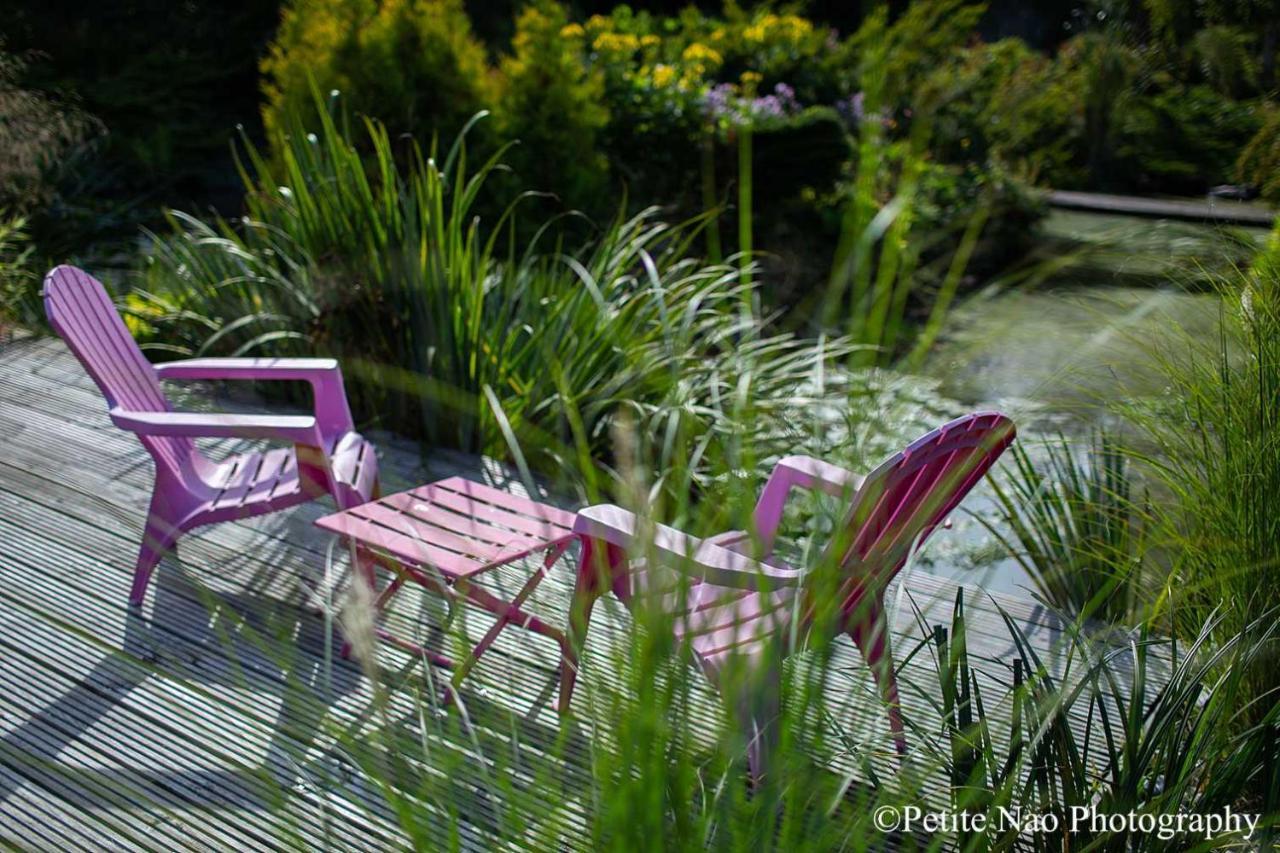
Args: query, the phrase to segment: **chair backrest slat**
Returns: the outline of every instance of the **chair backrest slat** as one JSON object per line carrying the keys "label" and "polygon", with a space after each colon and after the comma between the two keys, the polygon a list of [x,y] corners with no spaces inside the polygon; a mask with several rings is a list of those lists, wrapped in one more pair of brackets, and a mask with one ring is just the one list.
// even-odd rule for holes
{"label": "chair backrest slat", "polygon": [[[80,269],[65,265],[54,268],[44,279],[44,297],[46,313],[53,328],[62,337],[93,379],[111,406],[142,412],[169,411],[170,407],[152,368],[126,327],[101,283]],[[159,464],[165,465],[174,473],[180,473],[192,458],[193,446],[189,439],[144,436],[141,440]]]}
{"label": "chair backrest slat", "polygon": [[1015,438],[1014,422],[999,412],[981,412],[958,418],[922,437],[869,473],[856,494],[845,522],[833,540],[822,565],[838,567],[839,598],[846,610],[855,605],[867,588],[887,583],[902,568],[913,549],[919,547],[980,479]]}

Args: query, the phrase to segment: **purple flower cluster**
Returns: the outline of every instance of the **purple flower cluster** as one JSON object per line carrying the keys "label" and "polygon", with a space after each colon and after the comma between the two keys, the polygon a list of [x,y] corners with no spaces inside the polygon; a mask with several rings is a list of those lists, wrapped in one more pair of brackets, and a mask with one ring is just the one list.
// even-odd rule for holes
{"label": "purple flower cluster", "polygon": [[708,90],[703,99],[704,110],[711,119],[725,122],[734,127],[749,126],[783,119],[800,111],[801,106],[797,99],[793,88],[784,83],[777,84],[771,94],[753,98],[740,98],[734,85],[729,83],[721,83]]}
{"label": "purple flower cluster", "polygon": [[756,98],[750,102],[749,111],[753,120],[757,121],[773,119],[780,119],[798,112],[800,108],[793,88],[784,83],[778,83],[772,94]]}
{"label": "purple flower cluster", "polygon": [[734,85],[730,83],[720,83],[708,90],[703,99],[703,107],[708,116],[713,119],[731,119],[736,113],[737,98]]}
{"label": "purple flower cluster", "polygon": [[864,120],[864,93],[860,91],[847,98],[836,102],[835,107],[840,116],[851,126],[856,126]]}

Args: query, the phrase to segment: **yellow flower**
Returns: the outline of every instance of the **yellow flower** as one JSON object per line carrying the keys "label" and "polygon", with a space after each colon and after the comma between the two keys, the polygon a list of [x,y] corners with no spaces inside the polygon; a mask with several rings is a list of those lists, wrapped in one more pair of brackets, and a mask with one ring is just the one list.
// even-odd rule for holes
{"label": "yellow flower", "polygon": [[572,39],[584,36],[584,29],[580,24],[574,23],[570,23],[561,28],[560,33],[561,38]]}
{"label": "yellow flower", "polygon": [[660,44],[661,40],[658,36],[649,34],[642,37],[640,42],[641,47],[646,48],[653,47]]}
{"label": "yellow flower", "polygon": [[653,69],[652,79],[655,87],[660,88],[666,88],[676,82],[678,76],[675,68],[669,65],[663,64],[658,64]]}
{"label": "yellow flower", "polygon": [[593,43],[593,49],[599,52],[614,53],[632,53],[639,47],[639,42],[634,35],[624,33],[604,32],[597,35]]}
{"label": "yellow flower", "polygon": [[703,85],[703,79],[706,69],[700,65],[687,67],[682,75],[678,84],[678,88],[684,91],[696,89]]}
{"label": "yellow flower", "polygon": [[700,66],[719,67],[723,62],[723,56],[715,50],[698,42],[693,42],[682,52],[682,61]]}
{"label": "yellow flower", "polygon": [[794,15],[786,15],[778,20],[778,28],[785,31],[785,33],[792,41],[797,41],[809,35],[813,29],[812,23],[807,19]]}
{"label": "yellow flower", "polygon": [[762,81],[763,77],[760,73],[753,71],[745,71],[740,76],[740,81],[744,87],[753,87],[757,85]]}
{"label": "yellow flower", "polygon": [[780,16],[771,13],[762,16],[743,30],[742,38],[749,43],[761,44],[767,41],[788,42],[798,42],[809,36],[813,30],[812,23],[806,19],[795,15]]}
{"label": "yellow flower", "polygon": [[586,24],[587,29],[596,32],[608,29],[611,23],[610,18],[603,15],[597,14],[591,16],[588,20]]}

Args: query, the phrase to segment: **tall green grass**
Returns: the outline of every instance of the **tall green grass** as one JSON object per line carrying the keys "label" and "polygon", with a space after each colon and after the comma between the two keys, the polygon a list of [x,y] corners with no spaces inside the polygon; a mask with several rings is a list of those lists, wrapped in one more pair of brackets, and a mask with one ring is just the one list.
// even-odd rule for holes
{"label": "tall green grass", "polygon": [[1071,627],[1051,656],[1041,656],[1019,620],[1002,613],[1009,654],[995,660],[973,651],[989,628],[974,626],[962,596],[948,614],[917,608],[918,636],[896,638],[912,753],[900,764],[886,740],[879,700],[844,663],[837,644],[817,643],[777,673],[786,700],[774,721],[777,750],[770,774],[754,788],[746,783],[745,740],[733,716],[724,714],[659,611],[640,609],[628,636],[604,635],[588,648],[586,676],[574,718],[557,723],[551,714],[529,715],[489,687],[464,687],[448,708],[441,703],[441,674],[424,661],[383,654],[384,668],[370,670],[383,688],[354,723],[335,710],[322,728],[343,759],[376,783],[409,838],[421,849],[522,846],[539,848],[747,850],[1009,849],[1146,851],[1237,847],[1245,840],[1102,830],[1085,823],[1078,831],[886,833],[872,819],[883,808],[981,816],[998,828],[1004,810],[1027,818],[1050,815],[1069,828],[1073,809],[1092,806],[1103,815],[1137,813],[1168,820],[1181,813],[1219,813],[1227,806],[1263,816],[1263,833],[1275,827],[1280,803],[1269,784],[1278,767],[1276,697],[1251,707],[1246,674],[1269,664],[1280,612],[1271,608],[1235,634],[1222,633],[1222,613],[1214,614],[1187,644],[1134,630],[1125,644],[1103,644]]}
{"label": "tall green grass", "polygon": [[5,217],[0,214],[0,333],[8,325],[37,325],[36,318],[40,316],[38,290],[35,276],[30,267],[30,257],[33,250],[26,232],[26,220],[22,217]]}
{"label": "tall green grass", "polygon": [[[1158,487],[1156,543],[1163,555],[1167,579],[1159,603],[1178,631],[1187,636],[1212,612],[1221,612],[1222,630],[1228,635],[1251,622],[1280,599],[1280,516],[1275,510],[1276,495],[1280,493],[1280,272],[1272,256],[1263,254],[1253,268],[1221,282],[1219,292],[1220,315],[1217,340],[1197,340],[1175,328],[1166,342],[1151,345],[1168,386],[1161,398],[1116,405],[1137,432],[1135,455]],[[1270,695],[1280,684],[1271,670],[1253,674],[1250,686],[1260,696]]]}
{"label": "tall green grass", "polygon": [[314,133],[295,121],[275,146],[279,161],[270,161],[250,146],[243,146],[247,215],[236,222],[171,213],[172,232],[154,236],[142,291],[133,303],[154,327],[156,343],[194,354],[332,354],[342,358],[357,412],[375,413],[378,423],[439,446],[506,456],[509,435],[518,435],[524,456],[538,471],[562,470],[556,450],[583,436],[594,460],[610,457],[609,424],[622,411],[671,443],[680,435],[699,435],[703,454],[737,428],[725,415],[733,398],[752,391],[754,417],[777,439],[778,451],[795,432],[790,416],[814,375],[830,386],[842,383],[838,367],[853,347],[845,338],[808,341],[767,331],[766,319],[751,312],[752,287],[739,264],[702,264],[690,252],[704,222],[663,223],[652,209],[607,223],[587,246],[566,247],[553,220],[543,224],[526,243],[517,227],[522,197],[513,199],[496,221],[486,222],[476,212],[502,155],[472,165],[462,137],[447,152],[395,146],[378,123],[367,120],[357,133],[323,109]]}
{"label": "tall green grass", "polygon": [[1024,444],[1010,448],[1011,464],[1006,463],[990,481],[999,508],[998,519],[976,517],[1025,571],[1043,600],[1062,610],[1117,623],[1127,623],[1141,602],[1142,546],[1144,506],[1133,497],[1127,458],[1121,446],[1107,432],[1097,432],[1083,448],[1062,436],[1042,443],[1034,457]]}

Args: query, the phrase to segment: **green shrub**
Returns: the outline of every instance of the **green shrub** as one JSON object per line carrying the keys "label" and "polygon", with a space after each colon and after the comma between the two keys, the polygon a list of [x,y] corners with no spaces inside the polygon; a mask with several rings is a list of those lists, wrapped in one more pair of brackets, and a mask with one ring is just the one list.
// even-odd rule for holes
{"label": "green shrub", "polygon": [[580,28],[570,29],[566,8],[553,0],[526,6],[517,19],[511,54],[500,62],[502,86],[497,102],[497,119],[502,134],[520,143],[507,155],[522,184],[536,190],[557,193],[567,204],[606,214],[613,204],[601,205],[609,165],[597,147],[598,136],[610,117],[603,100],[603,78],[599,69],[590,69],[581,61]]}
{"label": "green shrub", "polygon": [[430,140],[435,133],[451,139],[474,113],[492,105],[491,74],[483,46],[473,37],[462,0],[298,0],[285,7],[278,33],[261,65],[266,102],[262,114],[269,138],[276,139],[289,122],[287,115],[313,109],[312,84],[322,91],[339,90],[356,111],[385,121],[394,138],[405,133],[420,141]]}
{"label": "green shrub", "polygon": [[896,110],[908,108],[929,110],[934,106],[930,91],[921,85],[942,66],[951,67],[951,59],[971,36],[986,7],[961,0],[926,0],[909,4],[903,13],[890,23],[887,4],[878,5],[849,40],[847,49],[856,64],[857,88],[864,91],[881,91],[880,104]]}
{"label": "green shrub", "polygon": [[1280,204],[1280,108],[1271,105],[1265,111],[1261,126],[1240,153],[1235,166],[1236,179],[1257,187],[1262,197],[1275,204]]}
{"label": "green shrub", "polygon": [[39,326],[43,317],[39,292],[39,279],[31,269],[29,261],[32,250],[26,232],[26,221],[23,217],[0,218],[0,343],[6,326],[15,325]]}
{"label": "green shrub", "polygon": [[1033,50],[1019,39],[1006,39],[992,43],[980,43],[964,49],[955,64],[944,64],[925,84],[939,105],[933,116],[933,152],[943,161],[957,163],[990,163],[1032,181],[1043,178],[1051,182],[1061,180],[1069,171],[1083,133],[1083,106],[1079,91],[1063,65]]}
{"label": "green shrub", "polygon": [[1111,186],[1127,177],[1121,174],[1116,154],[1118,126],[1137,93],[1138,83],[1144,73],[1144,57],[1124,40],[1119,31],[1110,29],[1085,33],[1070,40],[1060,48],[1058,58],[1071,85],[1079,94],[1083,123],[1083,138],[1077,157],[1087,179],[1094,186]]}
{"label": "green shrub", "polygon": [[[729,5],[723,22],[714,22],[705,36],[707,47],[721,59],[717,81],[737,81],[746,73],[759,75],[760,91],[771,91],[779,82],[789,86],[803,103],[829,105],[848,92],[849,76],[846,60],[836,33],[807,18],[791,13],[778,14],[765,8],[748,12],[735,5]],[[690,39],[686,52],[699,53],[697,37]]]}
{"label": "green shrub", "polygon": [[946,255],[975,216],[981,211],[986,222],[976,243],[971,260],[964,271],[967,277],[994,274],[1019,258],[1030,248],[1036,224],[1042,220],[1048,210],[1043,197],[1030,189],[1024,181],[1014,177],[1000,165],[950,165],[928,162],[921,174],[918,218],[920,232],[930,238],[925,247],[926,260]]}
{"label": "green shrub", "polygon": [[604,98],[611,117],[600,138],[615,177],[647,198],[680,204],[685,209],[696,209],[700,145],[707,131],[701,102],[714,73],[718,73],[724,58],[704,44],[692,50],[692,34],[705,28],[707,21],[694,13],[665,23],[621,5],[609,16],[594,15],[581,27],[570,26],[582,51],[582,61],[604,79]]}
{"label": "green shrub", "polygon": [[1151,191],[1199,193],[1230,178],[1237,157],[1258,128],[1257,109],[1253,104],[1230,100],[1204,85],[1187,87],[1174,85],[1132,99],[1122,113],[1116,131],[1117,157],[1126,166],[1130,185]]}
{"label": "green shrub", "polygon": [[1191,50],[1201,75],[1216,92],[1227,97],[1240,97],[1255,90],[1258,78],[1258,67],[1251,50],[1257,38],[1243,28],[1218,24],[1209,26],[1197,31],[1192,41]]}

